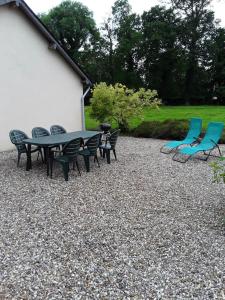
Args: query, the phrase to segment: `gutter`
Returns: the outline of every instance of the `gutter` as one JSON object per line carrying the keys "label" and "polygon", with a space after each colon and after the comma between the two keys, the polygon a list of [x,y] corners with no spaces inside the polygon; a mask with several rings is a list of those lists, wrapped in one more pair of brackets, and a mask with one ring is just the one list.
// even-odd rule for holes
{"label": "gutter", "polygon": [[81,107],[82,123],[82,131],[85,131],[86,130],[85,121],[85,109],[84,102],[85,98],[89,92],[91,88],[91,86],[89,86],[82,96],[81,99]]}

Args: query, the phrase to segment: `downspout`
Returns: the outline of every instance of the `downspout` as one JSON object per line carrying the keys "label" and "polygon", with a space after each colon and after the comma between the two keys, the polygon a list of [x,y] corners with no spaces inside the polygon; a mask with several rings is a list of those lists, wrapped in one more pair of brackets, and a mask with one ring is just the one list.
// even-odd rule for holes
{"label": "downspout", "polygon": [[91,88],[90,84],[89,86],[83,95],[82,94],[81,101],[81,105],[82,121],[82,129],[83,131],[86,130],[85,121],[85,111],[84,102],[85,98],[89,92]]}

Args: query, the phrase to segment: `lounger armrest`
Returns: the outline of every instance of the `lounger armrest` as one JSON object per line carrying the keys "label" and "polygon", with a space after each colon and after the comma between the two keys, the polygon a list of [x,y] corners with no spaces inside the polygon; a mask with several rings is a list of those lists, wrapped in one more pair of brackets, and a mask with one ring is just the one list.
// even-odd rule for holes
{"label": "lounger armrest", "polygon": [[192,137],[196,140],[190,144],[192,145],[201,143],[201,138],[197,137]]}
{"label": "lounger armrest", "polygon": [[219,147],[217,143],[211,139],[209,140],[217,147]]}
{"label": "lounger armrest", "polygon": [[195,141],[200,143],[202,139],[198,137],[194,137],[194,139],[197,140]]}

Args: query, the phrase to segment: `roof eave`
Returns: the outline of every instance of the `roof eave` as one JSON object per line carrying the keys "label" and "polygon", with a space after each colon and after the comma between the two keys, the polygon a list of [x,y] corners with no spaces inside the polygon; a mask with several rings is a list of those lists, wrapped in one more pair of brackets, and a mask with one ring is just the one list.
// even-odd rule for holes
{"label": "roof eave", "polygon": [[82,79],[82,81],[86,83],[88,85],[92,85],[92,81],[89,78],[67,53],[52,34],[51,34],[45,26],[41,21],[30,8],[23,0],[0,0],[0,6],[2,5],[6,5],[11,3],[15,3],[17,7],[19,7],[31,21],[36,27],[45,37],[48,41],[50,45],[54,45],[54,50],[57,50],[66,61],[73,69]]}

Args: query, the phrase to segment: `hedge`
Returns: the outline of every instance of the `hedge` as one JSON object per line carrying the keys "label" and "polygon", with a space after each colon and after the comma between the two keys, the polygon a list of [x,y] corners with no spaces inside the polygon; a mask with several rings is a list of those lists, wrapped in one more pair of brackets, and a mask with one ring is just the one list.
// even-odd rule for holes
{"label": "hedge", "polygon": [[[158,121],[145,121],[143,122],[137,127],[130,132],[130,134],[136,137],[153,138],[157,139],[180,140],[184,138],[188,132],[189,124],[188,120],[170,120],[170,119],[162,122]],[[221,143],[225,144],[225,133],[223,133],[220,143]],[[203,138],[205,131],[203,129],[201,137],[202,136]]]}

